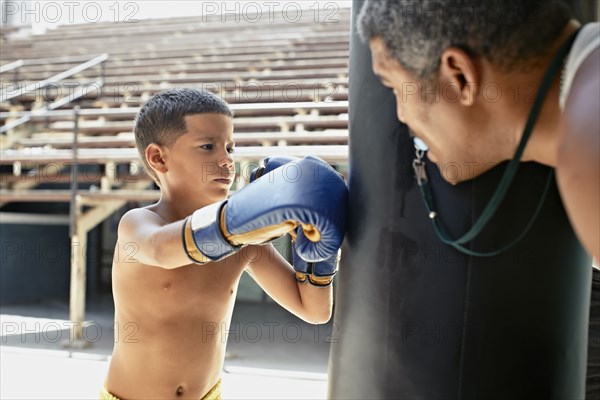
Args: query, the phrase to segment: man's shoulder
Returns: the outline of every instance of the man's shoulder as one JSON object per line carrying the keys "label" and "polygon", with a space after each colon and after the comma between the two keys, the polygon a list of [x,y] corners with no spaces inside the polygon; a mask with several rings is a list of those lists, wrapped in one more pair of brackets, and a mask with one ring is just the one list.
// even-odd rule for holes
{"label": "man's shoulder", "polygon": [[[600,45],[600,23],[596,22],[586,24],[581,28],[573,45],[566,61],[561,80],[560,101],[560,106],[564,111],[567,100],[570,96],[576,80],[581,79],[582,75],[586,75],[586,68],[597,56]],[[598,75],[598,70],[592,71],[596,73],[596,78]],[[585,76],[584,79],[589,80],[590,76]]]}
{"label": "man's shoulder", "polygon": [[586,147],[594,143],[598,135],[598,127],[600,116],[598,112],[600,105],[600,47],[596,47],[580,64],[575,76],[570,83],[570,92],[563,109],[564,119],[564,140],[570,142],[574,140],[581,146]]}

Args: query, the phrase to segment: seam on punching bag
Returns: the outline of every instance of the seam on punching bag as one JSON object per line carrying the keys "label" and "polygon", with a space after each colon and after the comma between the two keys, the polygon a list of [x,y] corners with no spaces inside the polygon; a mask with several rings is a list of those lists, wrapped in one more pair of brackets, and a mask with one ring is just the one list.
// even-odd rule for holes
{"label": "seam on punching bag", "polygon": [[459,367],[457,397],[459,399],[463,398],[463,382],[465,358],[465,351],[467,336],[466,328],[468,324],[468,313],[470,301],[469,302],[471,279],[471,275],[473,256],[469,255],[467,261],[466,281],[464,297],[464,307],[462,325],[462,334],[459,358]]}
{"label": "seam on punching bag", "polygon": [[[386,282],[386,287],[384,292],[387,296],[385,304],[386,304],[386,311],[385,315],[389,317],[388,318],[384,318],[385,322],[385,337],[384,362],[384,370],[387,376],[385,377],[384,382],[389,381],[389,373],[391,372],[389,366],[390,364],[389,359],[391,354],[396,352],[391,352],[389,347],[390,339],[390,326],[389,319],[391,309],[390,305],[391,301],[391,293],[389,285],[390,280],[387,276],[383,281]],[[383,390],[384,396],[387,395],[385,385],[377,385],[379,387],[385,386],[378,390]],[[389,276],[389,270],[385,270]],[[381,397],[381,391],[377,397]]]}
{"label": "seam on punching bag", "polygon": [[408,128],[403,124],[398,122],[393,132],[396,152],[396,159],[393,184],[394,190],[399,199],[395,199],[394,204],[398,205],[400,218],[404,218],[405,214],[405,201],[406,193],[414,186],[415,178],[412,166],[413,154],[413,141],[408,132]]}
{"label": "seam on punching bag", "polygon": [[[462,325],[462,336],[459,357],[459,372],[458,377],[457,398],[459,399],[463,398],[463,382],[465,363],[465,351],[467,336],[466,328],[468,324],[468,320],[470,303],[470,297],[471,279],[473,256],[471,255],[467,255],[467,261],[466,265],[467,269],[466,274],[466,281],[464,295],[464,305]],[[477,217],[475,210],[475,203],[476,181],[472,181],[471,186],[471,220],[470,222],[472,225]],[[468,246],[473,251],[473,242]]]}

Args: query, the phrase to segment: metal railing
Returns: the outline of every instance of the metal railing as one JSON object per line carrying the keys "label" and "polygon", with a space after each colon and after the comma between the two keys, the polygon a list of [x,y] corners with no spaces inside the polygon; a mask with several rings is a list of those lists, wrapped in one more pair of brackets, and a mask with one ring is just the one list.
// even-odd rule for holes
{"label": "metal railing", "polygon": [[[33,83],[11,93],[3,93],[0,97],[0,102],[3,102],[30,92],[44,88],[49,85],[60,81],[71,76],[81,72],[94,66],[103,63],[108,60],[109,56],[105,53],[98,56],[90,60],[44,80]],[[104,75],[100,77],[104,80]],[[103,73],[104,69],[101,65]]]}
{"label": "metal railing", "polygon": [[[105,53],[67,70],[42,81],[36,82],[18,90],[14,93],[4,94],[0,97],[0,103],[32,91],[41,89],[45,87],[100,64],[101,69],[100,74],[100,78],[91,84],[87,84],[67,96],[61,98],[39,109],[27,112],[19,118],[0,127],[0,134],[4,134],[9,131],[29,121],[34,117],[40,117],[79,98],[86,95],[92,89],[99,89],[104,85],[105,63],[110,57]],[[17,71],[25,63],[21,60],[3,66],[0,72],[5,72],[13,70]]]}
{"label": "metal railing", "polygon": [[[23,115],[19,118],[6,124],[0,128],[0,135],[29,121],[35,117],[42,117],[46,116],[54,110],[62,106],[71,102],[76,99],[86,95],[90,91],[102,87],[104,83],[103,78],[94,82],[90,85],[87,85],[79,89],[67,96],[55,101],[47,106],[36,110],[30,111]],[[68,113],[72,114],[72,111],[64,110]]]}
{"label": "metal railing", "polygon": [[23,60],[19,60],[0,66],[0,74],[2,74],[8,72],[13,71],[13,82],[18,82],[19,80],[19,71],[20,67],[24,65],[24,61]]}

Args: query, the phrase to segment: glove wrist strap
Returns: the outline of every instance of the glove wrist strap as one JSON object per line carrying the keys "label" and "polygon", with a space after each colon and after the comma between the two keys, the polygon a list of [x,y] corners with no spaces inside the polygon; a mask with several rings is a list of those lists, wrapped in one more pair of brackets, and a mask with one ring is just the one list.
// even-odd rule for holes
{"label": "glove wrist strap", "polygon": [[314,276],[316,275],[295,271],[296,282],[303,284],[309,283],[315,286],[322,287],[326,287],[332,284],[335,274],[328,276]]}
{"label": "glove wrist strap", "polygon": [[182,240],[184,247],[184,249],[188,257],[193,263],[201,265],[211,261],[201,252],[199,250],[195,243],[191,226],[191,217],[187,217],[185,220],[182,231]]}
{"label": "glove wrist strap", "polygon": [[182,240],[185,251],[191,261],[197,264],[202,264],[213,261],[218,261],[230,255],[242,247],[231,244],[222,231],[224,225],[223,214],[227,201],[215,203],[197,210],[185,220],[182,230]]}
{"label": "glove wrist strap", "polygon": [[[295,272],[295,277],[297,282],[302,284],[309,283],[312,285],[320,287],[326,287],[332,284],[334,276],[337,272],[337,268],[330,273],[322,275],[317,275],[314,273],[318,270],[317,265],[320,263],[308,262],[302,259],[297,253],[295,247],[295,241],[292,240],[293,265]],[[326,260],[321,263],[329,264],[332,260]],[[333,262],[337,264],[337,254]]]}

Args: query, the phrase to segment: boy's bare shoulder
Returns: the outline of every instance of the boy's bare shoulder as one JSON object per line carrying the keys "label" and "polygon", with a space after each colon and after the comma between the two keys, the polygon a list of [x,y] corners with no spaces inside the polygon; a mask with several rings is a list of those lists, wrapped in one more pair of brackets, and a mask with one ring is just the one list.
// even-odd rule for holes
{"label": "boy's bare shoulder", "polygon": [[135,236],[141,231],[162,226],[166,224],[164,220],[156,213],[147,207],[135,208],[128,211],[122,216],[118,226],[118,237],[123,238]]}

